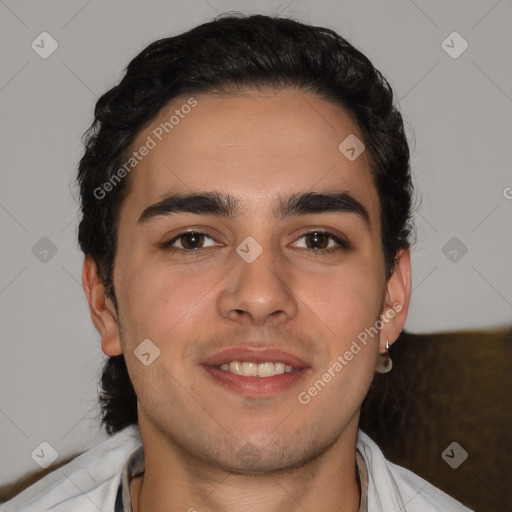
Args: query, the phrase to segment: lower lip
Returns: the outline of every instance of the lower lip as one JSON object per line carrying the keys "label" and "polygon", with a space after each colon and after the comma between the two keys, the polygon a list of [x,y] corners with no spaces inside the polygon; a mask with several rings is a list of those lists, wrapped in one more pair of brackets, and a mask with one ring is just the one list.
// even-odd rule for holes
{"label": "lower lip", "polygon": [[302,380],[311,368],[305,367],[295,371],[276,375],[269,377],[248,377],[231,373],[214,366],[201,365],[215,380],[230,389],[236,392],[247,396],[262,397],[270,396],[286,390],[290,388]]}

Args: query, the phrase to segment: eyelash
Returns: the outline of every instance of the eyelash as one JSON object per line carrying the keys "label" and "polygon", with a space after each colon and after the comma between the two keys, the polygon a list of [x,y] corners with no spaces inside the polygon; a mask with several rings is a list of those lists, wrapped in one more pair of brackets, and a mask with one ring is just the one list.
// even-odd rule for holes
{"label": "eyelash", "polygon": [[[351,247],[347,241],[340,238],[334,234],[328,231],[318,230],[313,230],[303,234],[298,238],[299,240],[310,235],[317,234],[324,235],[336,242],[340,246],[328,249],[309,249],[311,248],[304,249],[313,256],[317,256],[328,253],[332,253],[339,250],[349,250]],[[197,231],[191,230],[182,232],[170,240],[158,245],[161,250],[172,252],[184,252],[196,254],[201,254],[205,251],[209,250],[211,248],[187,249],[177,248],[171,246],[177,241],[184,236],[192,234],[203,235],[212,240],[215,239],[203,231]]]}

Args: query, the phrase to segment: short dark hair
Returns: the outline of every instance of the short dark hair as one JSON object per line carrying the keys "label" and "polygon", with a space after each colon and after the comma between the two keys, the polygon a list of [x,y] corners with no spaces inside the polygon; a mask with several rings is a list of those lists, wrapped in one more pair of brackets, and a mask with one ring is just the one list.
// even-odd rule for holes
{"label": "short dark hair", "polygon": [[[227,94],[248,89],[278,89],[291,88],[315,94],[341,107],[350,114],[360,131],[371,163],[371,174],[380,200],[381,222],[381,240],[385,263],[386,281],[392,275],[399,249],[410,249],[410,238],[414,227],[411,212],[412,185],[410,173],[409,150],[401,115],[393,104],[393,92],[388,82],[366,56],[331,29],[306,25],[288,18],[259,15],[246,16],[230,13],[194,28],[182,34],[153,42],[130,62],[121,81],[100,97],[96,104],[94,121],[84,136],[85,152],[79,163],[78,176],[82,214],[78,237],[81,250],[94,259],[107,295],[117,305],[113,283],[113,269],[117,243],[117,227],[120,207],[127,193],[130,179],[122,180],[99,198],[97,192],[129,158],[130,147],[136,137],[172,99],[186,94],[215,93]],[[100,397],[103,423],[108,433],[112,434],[137,421],[136,396],[130,381],[123,355],[108,358],[103,369]]]}

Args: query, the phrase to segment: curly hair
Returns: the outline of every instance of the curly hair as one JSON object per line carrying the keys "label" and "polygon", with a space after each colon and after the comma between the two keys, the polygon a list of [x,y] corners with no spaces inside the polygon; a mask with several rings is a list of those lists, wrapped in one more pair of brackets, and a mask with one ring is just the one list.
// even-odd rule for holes
{"label": "curly hair", "polygon": [[[100,97],[96,104],[94,121],[84,135],[85,152],[79,163],[78,178],[82,214],[78,236],[81,250],[94,259],[107,296],[117,305],[113,283],[113,269],[116,252],[119,209],[127,193],[130,179],[121,180],[109,193],[99,198],[95,191],[111,178],[129,157],[130,147],[136,137],[172,99],[185,94],[216,93],[226,94],[247,89],[277,89],[291,88],[315,94],[347,111],[358,126],[370,159],[371,175],[380,200],[381,216],[381,240],[385,263],[386,281],[392,275],[399,250],[409,248],[413,225],[411,210],[412,184],[410,173],[409,150],[401,115],[393,103],[393,92],[388,82],[366,56],[331,29],[307,25],[288,18],[259,15],[246,16],[230,13],[193,28],[182,34],[153,42],[130,62],[121,81]],[[101,381],[100,400],[103,426],[110,435],[137,421],[136,396],[129,377],[123,355],[110,357],[105,363]]]}

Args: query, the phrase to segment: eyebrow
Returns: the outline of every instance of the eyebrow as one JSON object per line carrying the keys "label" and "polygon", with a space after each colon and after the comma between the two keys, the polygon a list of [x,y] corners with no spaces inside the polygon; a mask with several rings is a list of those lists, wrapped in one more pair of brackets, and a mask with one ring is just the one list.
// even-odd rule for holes
{"label": "eyebrow", "polygon": [[[238,197],[228,194],[216,192],[195,192],[193,193],[173,193],[168,195],[160,201],[147,207],[139,217],[137,224],[142,225],[158,217],[164,217],[181,213],[207,214],[230,218],[238,218],[243,212],[242,203]],[[273,204],[272,213],[275,220],[282,220],[291,216],[324,213],[351,213],[357,215],[364,223],[369,231],[371,228],[370,217],[366,208],[347,191],[325,193],[315,192],[296,193],[286,197],[279,196]]]}

